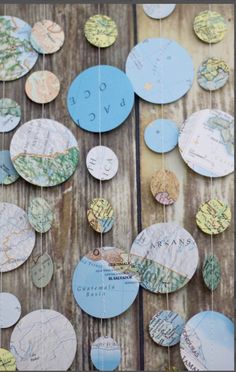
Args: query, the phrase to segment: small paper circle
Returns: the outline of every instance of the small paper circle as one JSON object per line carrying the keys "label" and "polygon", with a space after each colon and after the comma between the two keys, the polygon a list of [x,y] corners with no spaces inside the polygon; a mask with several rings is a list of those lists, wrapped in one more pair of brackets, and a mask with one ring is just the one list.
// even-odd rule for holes
{"label": "small paper circle", "polygon": [[30,205],[28,211],[28,215],[29,221],[31,225],[37,232],[42,233],[49,231],[52,225],[53,219],[54,218],[52,209],[46,200],[42,198],[38,197],[31,200]]}
{"label": "small paper circle", "polygon": [[161,19],[169,16],[174,10],[176,6],[176,4],[143,4],[143,8],[145,13],[150,17],[156,19]]}
{"label": "small paper circle", "polygon": [[211,199],[201,205],[197,213],[196,218],[196,222],[199,228],[204,232],[208,234],[217,234],[221,233],[226,230],[229,226],[231,222],[231,212],[229,206],[221,201],[217,199]]}
{"label": "small paper circle", "polygon": [[14,355],[9,351],[5,349],[1,348],[0,349],[0,371],[16,371],[16,361]]}
{"label": "small paper circle", "polygon": [[151,191],[155,199],[160,203],[164,205],[170,205],[174,203],[178,198],[179,194],[179,182],[177,178],[174,173],[168,170],[160,170],[156,172],[155,172],[151,180]]}
{"label": "small paper circle", "polygon": [[98,14],[96,15],[92,16],[86,21],[84,30],[86,39],[93,45],[97,47],[105,48],[110,46],[115,42],[118,35],[117,27],[114,21],[109,17],[105,15]]}
{"label": "small paper circle", "polygon": [[37,288],[43,288],[47,286],[51,280],[53,275],[54,268],[53,266],[53,262],[49,254],[45,253],[33,259],[34,260],[34,264],[31,270],[31,274],[33,283]]}
{"label": "small paper circle", "polygon": [[222,87],[227,83],[229,76],[229,68],[228,66],[223,59],[212,57],[203,61],[198,70],[198,82],[200,86],[206,90],[210,91],[214,91]]}
{"label": "small paper circle", "polygon": [[112,371],[116,369],[119,365],[121,360],[121,352],[120,347],[115,340],[111,338],[106,336],[102,336],[95,340],[91,347],[91,358],[92,362],[96,369],[100,370],[101,371]]}
{"label": "small paper circle", "polygon": [[149,333],[154,342],[162,346],[171,346],[175,345],[180,341],[180,337],[182,333],[184,326],[184,321],[178,313],[171,311],[167,310],[163,310],[156,313],[149,323]]}
{"label": "small paper circle", "polygon": [[13,100],[8,98],[3,98],[1,99],[0,100],[0,133],[8,132],[12,130],[19,124],[21,117],[21,108],[19,104]]}
{"label": "small paper circle", "polygon": [[195,17],[194,21],[194,25],[193,27],[195,32],[198,37],[198,38],[207,43],[216,43],[220,41],[224,38],[227,28],[225,20],[223,16],[217,12],[213,11],[206,10],[201,12]]}
{"label": "small paper circle", "polygon": [[0,329],[3,328],[8,328],[15,324],[19,319],[21,315],[21,305],[17,297],[14,295],[10,293],[5,292],[1,292],[0,295]]}
{"label": "small paper circle", "polygon": [[202,270],[203,278],[204,282],[208,288],[208,289],[212,291],[215,290],[220,282],[221,276],[221,269],[220,264],[216,256],[213,255],[209,255],[205,258]]}
{"label": "small paper circle", "polygon": [[50,20],[43,20],[35,23],[32,29],[30,36],[30,40],[31,44],[35,50],[39,53],[44,54],[49,54],[57,52],[62,46],[64,42],[65,37],[64,32],[60,25]]}
{"label": "small paper circle", "polygon": [[88,221],[90,225],[96,232],[101,233],[105,233],[109,231],[110,231],[113,226],[114,222],[114,213],[113,209],[111,205],[106,199],[100,198],[96,198],[91,201],[87,214]]}
{"label": "small paper circle", "polygon": [[91,149],[88,153],[86,159],[86,165],[89,172],[96,179],[104,181],[105,180],[109,180],[113,178],[116,174],[118,170],[118,159],[115,153],[109,148],[105,146],[96,146]]}
{"label": "small paper circle", "polygon": [[145,128],[144,137],[145,142],[148,147],[153,151],[159,153],[165,153],[170,151],[175,148],[178,142],[178,128],[175,122],[171,120],[165,119],[157,119],[151,123]]}
{"label": "small paper circle", "polygon": [[0,184],[5,185],[9,185],[13,183],[18,180],[19,176],[19,175],[16,171],[13,165],[10,156],[10,152],[7,150],[3,150],[5,151],[0,151]]}
{"label": "small paper circle", "polygon": [[45,104],[50,102],[54,100],[58,96],[60,89],[60,84],[59,80],[56,75],[49,71],[43,70],[45,71],[37,71],[31,74],[27,79],[25,85],[25,91],[27,95],[33,102],[41,104]]}

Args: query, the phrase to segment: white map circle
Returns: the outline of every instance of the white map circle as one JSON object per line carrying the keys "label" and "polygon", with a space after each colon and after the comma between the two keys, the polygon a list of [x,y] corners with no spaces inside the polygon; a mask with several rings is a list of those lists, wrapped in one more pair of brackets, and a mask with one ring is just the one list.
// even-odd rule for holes
{"label": "white map circle", "polygon": [[145,13],[150,17],[156,19],[161,19],[166,17],[170,15],[174,10],[176,6],[176,4],[143,4],[143,8]]}
{"label": "white map circle", "polygon": [[14,295],[10,293],[5,292],[1,292],[0,295],[0,329],[2,328],[6,328],[10,327],[16,323],[19,319],[21,315],[21,305],[17,297]]}
{"label": "white map circle", "polygon": [[183,159],[192,170],[204,176],[211,177],[221,177],[229,174],[234,171],[234,118],[229,114],[219,110],[204,109],[194,113],[184,122],[180,130],[179,139],[178,141],[180,153]]}
{"label": "white map circle", "polygon": [[0,272],[7,272],[12,270],[18,267],[24,263],[28,258],[32,252],[35,244],[35,232],[29,223],[28,219],[27,214],[24,210],[17,206],[13,204],[7,203],[0,203],[0,232],[1,230],[0,239]]}
{"label": "white map circle", "polygon": [[73,362],[75,356],[77,345],[75,330],[69,320],[63,315],[53,310],[42,309],[31,312],[21,319],[19,323],[15,327],[12,333],[10,341],[10,350],[16,359],[17,369],[21,371],[57,371],[67,371]]}
{"label": "white map circle", "polygon": [[108,180],[112,179],[116,174],[118,170],[119,162],[118,164],[118,159],[115,153],[109,148],[105,146],[96,146],[91,149],[88,153],[86,159],[86,165],[89,172],[93,177],[101,181]]}

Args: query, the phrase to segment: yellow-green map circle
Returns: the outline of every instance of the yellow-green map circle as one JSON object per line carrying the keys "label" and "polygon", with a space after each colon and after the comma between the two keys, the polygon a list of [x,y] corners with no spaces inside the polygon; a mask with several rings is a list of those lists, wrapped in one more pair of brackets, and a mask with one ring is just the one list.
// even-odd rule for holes
{"label": "yellow-green map circle", "polygon": [[94,46],[103,48],[111,46],[116,40],[118,33],[116,24],[110,17],[103,15],[98,14],[89,18],[85,24],[84,32],[85,34],[86,39]]}
{"label": "yellow-green map circle", "polygon": [[229,226],[231,221],[231,212],[229,206],[221,201],[217,199],[211,199],[201,205],[197,213],[196,218],[196,222],[199,228],[204,232],[210,235],[213,234],[217,234],[221,233],[226,230]]}
{"label": "yellow-green map circle", "polygon": [[216,43],[220,41],[224,38],[227,28],[225,20],[223,16],[217,12],[213,11],[205,10],[207,11],[200,12],[195,18],[193,27],[195,32],[199,39],[207,43]]}

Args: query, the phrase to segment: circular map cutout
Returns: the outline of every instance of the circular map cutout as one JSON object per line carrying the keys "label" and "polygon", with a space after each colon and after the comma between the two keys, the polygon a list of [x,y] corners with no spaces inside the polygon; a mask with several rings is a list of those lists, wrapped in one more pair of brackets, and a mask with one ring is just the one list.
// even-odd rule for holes
{"label": "circular map cutout", "polygon": [[210,255],[205,258],[202,269],[203,278],[204,282],[209,290],[213,291],[217,288],[220,282],[221,278],[221,269],[220,264],[216,256],[212,255]]}
{"label": "circular map cutout", "polygon": [[53,266],[53,262],[49,254],[45,253],[43,254],[33,258],[34,264],[34,265],[31,270],[31,274],[33,283],[37,288],[43,288],[47,286],[51,280],[53,275],[54,268]]}
{"label": "circular map cutout", "polygon": [[170,151],[175,148],[178,142],[178,128],[175,122],[171,120],[165,119],[157,119],[151,123],[145,128],[144,137],[145,142],[148,147],[153,151],[157,153],[165,153]]}
{"label": "circular map cutout", "polygon": [[191,371],[234,371],[234,326],[232,321],[223,314],[213,311],[203,311],[193,316],[186,324],[180,340],[180,350],[182,359],[187,369]]}
{"label": "circular map cutout", "polygon": [[206,90],[210,91],[214,91],[224,86],[228,80],[229,76],[229,68],[227,64],[225,63],[223,59],[215,58],[214,56],[203,61],[198,70],[198,82],[200,86]]}
{"label": "circular map cutout", "polygon": [[18,173],[27,181],[35,185],[42,186],[54,186],[62,183],[68,179],[74,173],[79,161],[79,153],[77,141],[71,132],[63,125],[56,121],[49,119],[35,119],[26,123],[17,130],[12,139],[10,147],[11,159]]}
{"label": "circular map cutout", "polygon": [[138,293],[139,287],[139,280],[136,270],[130,265],[128,253],[120,249],[112,247],[96,248],[81,259],[74,272],[72,284],[73,293],[77,303],[85,312],[94,317],[106,319],[114,317],[119,315],[126,311],[133,303]]}
{"label": "circular map cutout", "polygon": [[166,17],[170,15],[174,10],[176,6],[176,4],[143,4],[143,8],[145,13],[150,17],[156,19],[161,19]]}
{"label": "circular map cutout", "polygon": [[170,205],[174,203],[178,198],[179,194],[179,182],[177,178],[174,173],[168,170],[160,170],[156,172],[155,172],[151,180],[151,191],[155,199],[160,203],[164,205]]}
{"label": "circular map cutout", "polygon": [[62,46],[65,38],[63,29],[56,23],[50,20],[41,20],[43,21],[36,22],[33,27],[30,36],[30,41],[33,47],[38,53],[45,54],[49,54],[57,52]]}
{"label": "circular map cutout", "polygon": [[13,100],[8,98],[3,98],[1,99],[0,100],[0,133],[8,132],[12,130],[19,124],[21,117],[21,108],[19,104]]}
{"label": "circular map cutout", "polygon": [[110,46],[115,42],[118,35],[117,27],[115,23],[110,17],[104,15],[99,14],[92,16],[86,21],[84,30],[86,39],[93,45],[97,47],[105,48]]}
{"label": "circular map cutout", "polygon": [[16,17],[6,16],[0,16],[1,43],[0,64],[1,67],[0,72],[0,81],[8,81],[17,79],[23,76],[29,72],[35,64],[38,58],[38,55],[31,46],[29,39],[30,39],[31,27],[27,23],[20,19]]}
{"label": "circular map cutout", "polygon": [[91,358],[92,362],[96,369],[100,370],[101,371],[112,371],[116,369],[119,365],[121,360],[121,351],[119,346],[115,340],[111,338],[106,336],[102,336],[97,339],[96,340],[92,345],[91,350]]}
{"label": "circular map cutout", "polygon": [[116,174],[118,170],[118,165],[119,165],[117,156],[116,155],[111,149],[105,146],[96,146],[91,149],[87,155],[86,160],[86,165],[89,172],[93,177],[99,180],[103,181],[112,179]]}
{"label": "circular map cutout", "polygon": [[45,199],[38,197],[31,200],[30,205],[28,211],[28,215],[29,221],[32,226],[37,232],[42,233],[49,231],[52,225],[54,217],[53,211],[48,203]]}
{"label": "circular map cutout", "polygon": [[194,22],[194,30],[199,39],[207,43],[216,43],[220,41],[224,38],[227,28],[225,20],[220,14],[214,11],[213,11],[206,10],[201,12],[195,17]]}
{"label": "circular map cutout", "polygon": [[19,178],[19,174],[16,171],[13,165],[10,156],[10,152],[7,150],[3,150],[5,151],[0,151],[0,184],[3,185],[8,185],[14,183]]}
{"label": "circular map cutout", "polygon": [[49,71],[37,71],[32,73],[27,79],[25,85],[25,91],[27,95],[33,102],[41,104],[45,104],[50,102],[54,100],[58,96],[60,89],[60,84],[59,80],[56,75]]}
{"label": "circular map cutout", "polygon": [[13,354],[7,350],[2,348],[0,348],[0,371],[16,371],[16,362],[15,358]]}
{"label": "circular map cutout", "polygon": [[34,247],[35,243],[35,233],[28,221],[27,215],[25,211],[17,206],[13,204],[7,203],[0,203],[0,224],[1,228],[0,241],[0,272],[7,272],[12,270],[20,266],[27,260],[31,253]]}
{"label": "circular map cutout", "polygon": [[136,268],[140,276],[141,284],[144,288],[155,293],[168,293],[173,292],[181,288],[189,282],[196,270],[198,262],[198,248],[192,236],[183,228],[174,223],[159,223],[150,226],[142,231],[137,237],[131,246],[130,257],[131,264]]}
{"label": "circular map cutout", "polygon": [[126,73],[132,84],[136,94],[143,99],[149,102],[159,104],[164,104],[173,102],[183,97],[192,86],[194,75],[194,69],[192,59],[186,50],[176,42],[172,40],[161,38],[149,38],[151,39],[146,39],[135,46],[129,54],[126,63]]}
{"label": "circular map cutout", "polygon": [[96,232],[101,233],[105,233],[109,231],[110,231],[113,226],[114,222],[114,213],[113,209],[111,205],[106,199],[100,198],[96,198],[94,199],[93,199],[89,206],[89,208],[87,212],[87,217],[90,225]]}
{"label": "circular map cutout", "polygon": [[[17,297],[14,295],[10,293],[5,292],[1,292],[0,295],[0,329],[4,328],[8,328],[15,324],[19,319],[21,315],[21,305]],[[0,370],[1,372],[1,367]]]}
{"label": "circular map cutout", "polygon": [[211,199],[201,205],[197,213],[196,218],[196,222],[199,228],[204,232],[208,234],[217,234],[221,233],[226,230],[229,226],[231,222],[231,212],[229,206],[221,201],[217,199]]}
{"label": "circular map cutout", "polygon": [[179,141],[179,147],[180,153],[183,159],[193,171],[204,176],[213,177],[219,177],[227,175],[234,171],[234,117],[222,111],[205,109],[194,113],[184,122],[180,130]]}

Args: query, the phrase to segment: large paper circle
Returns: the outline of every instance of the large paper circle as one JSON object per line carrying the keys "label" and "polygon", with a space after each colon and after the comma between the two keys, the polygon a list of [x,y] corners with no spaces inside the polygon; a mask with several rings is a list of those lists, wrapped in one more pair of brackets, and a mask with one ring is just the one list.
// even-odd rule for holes
{"label": "large paper circle", "polygon": [[54,186],[62,183],[68,179],[74,172],[77,166],[79,159],[79,153],[77,141],[69,129],[58,122],[50,119],[35,119],[26,123],[17,130],[12,139],[10,147],[11,158],[15,168],[22,177],[27,181],[35,185],[42,186]]}
{"label": "large paper circle", "polygon": [[176,101],[186,94],[189,89],[191,88],[194,76],[194,69],[192,59],[186,50],[175,41],[162,38],[149,38],[151,39],[146,39],[135,46],[129,54],[126,63],[126,73],[132,84],[135,92],[138,96],[151,103],[164,104]]}
{"label": "large paper circle", "polygon": [[86,313],[97,318],[111,318],[119,315],[126,311],[133,303],[138,293],[139,285],[139,281],[136,270],[132,268],[129,262],[129,258],[127,253],[120,249],[112,247],[96,248],[81,259],[74,272],[72,284],[73,293],[77,303]]}
{"label": "large paper circle", "polygon": [[[5,328],[11,327],[13,325],[18,321],[21,315],[21,305],[17,297],[14,295],[10,293],[5,292],[1,292],[0,295],[0,329]],[[0,370],[1,372],[1,367]]]}
{"label": "large paper circle", "polygon": [[96,341],[92,344],[91,351],[91,359],[93,364],[98,370],[103,371],[113,371],[119,366],[121,358],[121,352],[120,347],[115,340],[111,338],[106,336],[102,336],[95,340]]}
{"label": "large paper circle", "polygon": [[140,276],[141,285],[146,289],[152,292],[159,293],[166,293],[173,292],[181,288],[189,282],[196,270],[198,262],[198,248],[192,236],[185,229],[174,223],[159,223],[150,226],[142,231],[137,237],[131,246],[130,257],[131,262],[137,270]]}

